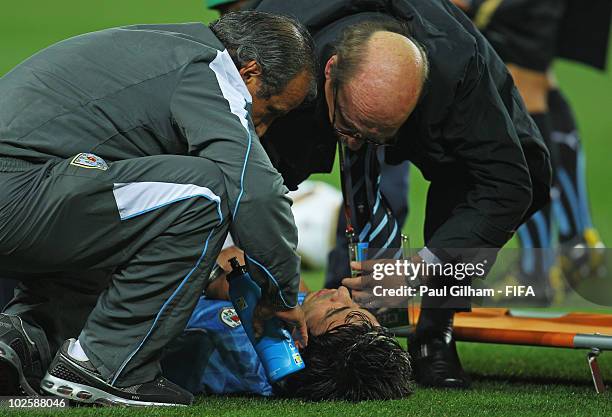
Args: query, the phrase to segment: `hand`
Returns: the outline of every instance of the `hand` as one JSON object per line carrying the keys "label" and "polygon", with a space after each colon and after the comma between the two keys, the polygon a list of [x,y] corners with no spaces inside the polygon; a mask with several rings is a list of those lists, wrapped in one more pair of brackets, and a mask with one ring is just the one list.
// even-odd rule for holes
{"label": "hand", "polygon": [[224,272],[210,283],[206,288],[205,293],[206,297],[210,299],[225,300],[229,301],[229,284],[227,280],[227,274],[228,273]]}
{"label": "hand", "polygon": [[385,259],[378,259],[359,262],[351,262],[350,266],[353,271],[359,272],[359,276],[343,278],[342,285],[351,290],[351,298],[361,306],[366,308],[373,309],[381,307],[381,300],[374,296],[373,289],[376,285],[381,285],[381,281],[374,279],[374,264],[380,264],[393,263],[395,260]]}
{"label": "hand", "polygon": [[229,300],[229,286],[227,280],[227,275],[232,269],[229,260],[235,257],[239,259],[240,265],[244,264],[244,252],[234,245],[221,251],[217,258],[216,263],[223,269],[224,273],[208,284],[205,293],[207,298],[223,300]]}
{"label": "hand", "polygon": [[304,315],[302,308],[299,305],[292,309],[275,312],[275,316],[284,322],[294,326],[294,329],[292,333],[296,346],[301,350],[307,346],[308,342],[308,333]]}
{"label": "hand", "polygon": [[219,254],[217,258],[217,262],[228,274],[232,269],[229,260],[235,257],[238,258],[240,265],[244,265],[245,261],[244,252],[236,246],[232,246],[222,250]]}
{"label": "hand", "polygon": [[402,308],[406,305],[409,298],[414,295],[406,292],[405,288],[408,283],[407,278],[407,271],[404,271],[406,265],[401,260],[399,265],[395,264],[399,261],[392,259],[379,259],[360,262],[352,262],[351,265],[352,270],[361,272],[358,277],[343,278],[342,285],[350,289],[352,295],[352,299],[363,307],[371,309],[382,307]]}
{"label": "hand", "polygon": [[371,289],[374,285],[374,281],[371,275],[371,269],[367,266],[365,262],[351,262],[350,266],[353,271],[359,271],[360,273],[358,276],[345,278],[341,280],[342,285],[351,290],[351,298],[356,302],[361,304],[367,302],[371,297]]}
{"label": "hand", "polygon": [[275,316],[285,323],[294,328],[292,334],[296,347],[301,350],[307,346],[308,340],[308,334],[303,311],[299,305],[294,308],[280,311],[274,311],[269,305],[264,302],[260,301],[254,312],[253,326],[256,337],[260,337],[263,333],[263,326],[265,321]]}

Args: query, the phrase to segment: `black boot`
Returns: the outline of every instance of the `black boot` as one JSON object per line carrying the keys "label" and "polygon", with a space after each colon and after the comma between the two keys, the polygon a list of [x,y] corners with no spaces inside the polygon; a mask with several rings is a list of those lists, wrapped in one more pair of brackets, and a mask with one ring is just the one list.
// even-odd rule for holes
{"label": "black boot", "polygon": [[430,387],[464,389],[469,388],[471,382],[461,365],[452,336],[452,328],[454,312],[451,310],[433,309],[422,310],[415,334],[410,338],[408,349],[412,359],[415,381],[420,385]]}

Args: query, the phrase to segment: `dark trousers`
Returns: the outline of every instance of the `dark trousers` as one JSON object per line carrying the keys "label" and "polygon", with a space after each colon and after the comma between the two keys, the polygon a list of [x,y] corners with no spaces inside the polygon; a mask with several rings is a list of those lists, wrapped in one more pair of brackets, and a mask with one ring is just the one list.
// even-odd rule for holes
{"label": "dark trousers", "polygon": [[128,386],[153,380],[160,372],[159,362],[163,347],[182,332],[200,295],[228,231],[229,217],[223,176],[215,164],[203,158],[171,155],[164,155],[114,162],[105,170],[75,166],[68,160],[53,161],[26,169],[10,169],[10,161],[0,165],[0,270],[0,276],[17,276],[20,280],[16,294],[4,312],[19,315],[41,351],[53,354],[64,339],[78,336],[85,353],[107,381],[117,386]]}
{"label": "dark trousers", "polygon": [[[433,180],[428,189],[424,228],[424,238],[425,246],[429,246],[430,240],[439,228],[449,219],[453,216],[453,211],[458,207],[466,203],[466,196],[470,189],[469,183],[460,175],[454,177],[450,176],[446,179]],[[460,280],[451,277],[431,276],[425,284],[431,289],[439,289],[446,288],[447,297],[433,296],[424,295],[421,299],[421,309],[445,309],[455,311],[469,311],[471,307],[471,301],[469,297],[454,297],[450,295],[449,286],[471,286],[471,279],[467,278]],[[488,256],[487,263],[491,265],[495,259],[492,255],[496,254],[496,250],[492,252],[488,250],[479,251],[477,247],[471,248],[430,248],[432,252],[440,258],[447,257],[443,262],[452,262],[447,258],[460,259],[471,262],[475,262],[474,256]]]}
{"label": "dark trousers", "polygon": [[17,281],[12,279],[0,277],[0,310],[1,312],[4,308],[14,296],[14,291],[16,284],[17,286]]}

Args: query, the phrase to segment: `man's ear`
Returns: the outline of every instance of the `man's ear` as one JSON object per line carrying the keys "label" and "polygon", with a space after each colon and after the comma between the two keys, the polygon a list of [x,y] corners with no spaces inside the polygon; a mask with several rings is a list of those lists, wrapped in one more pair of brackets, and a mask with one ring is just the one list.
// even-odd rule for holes
{"label": "man's ear", "polygon": [[337,55],[332,55],[327,62],[325,66],[325,72],[324,70],[326,80],[331,80],[332,76],[332,69],[334,65],[335,67],[337,60]]}
{"label": "man's ear", "polygon": [[252,60],[242,66],[239,70],[241,76],[249,91],[253,90],[256,91],[262,75],[261,68],[257,62]]}

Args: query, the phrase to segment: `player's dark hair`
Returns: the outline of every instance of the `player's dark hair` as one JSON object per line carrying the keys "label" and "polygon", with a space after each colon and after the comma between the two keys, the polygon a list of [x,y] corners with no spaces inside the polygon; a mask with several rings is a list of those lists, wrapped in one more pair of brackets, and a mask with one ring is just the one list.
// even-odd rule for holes
{"label": "player's dark hair", "polygon": [[237,67],[241,68],[250,61],[255,61],[261,68],[263,85],[258,94],[263,99],[281,93],[292,79],[305,70],[311,79],[306,101],[314,100],[317,93],[317,63],[314,52],[314,43],[306,28],[297,21],[289,17],[255,11],[241,11],[225,14],[216,21],[210,24],[210,28],[227,49]]}
{"label": "player's dark hair", "polygon": [[356,73],[360,67],[361,63],[365,61],[367,50],[364,46],[376,32],[385,31],[399,34],[407,38],[416,45],[420,52],[423,59],[424,66],[423,83],[428,78],[429,70],[427,55],[425,49],[415,40],[411,37],[409,27],[402,21],[386,16],[381,15],[381,17],[361,22],[350,26],[344,30],[338,43],[335,48],[335,53],[337,57],[337,61],[331,72],[331,77],[334,84],[337,88],[348,82]]}
{"label": "player's dark hair", "polygon": [[412,393],[411,368],[408,354],[386,328],[374,325],[367,316],[359,312],[353,312],[347,316],[345,323],[318,336],[310,335],[308,345],[301,353],[306,366],[304,370],[291,375],[285,380],[282,394],[311,401],[331,400],[360,401],[404,398]]}

